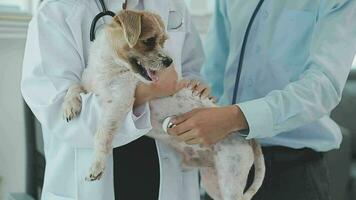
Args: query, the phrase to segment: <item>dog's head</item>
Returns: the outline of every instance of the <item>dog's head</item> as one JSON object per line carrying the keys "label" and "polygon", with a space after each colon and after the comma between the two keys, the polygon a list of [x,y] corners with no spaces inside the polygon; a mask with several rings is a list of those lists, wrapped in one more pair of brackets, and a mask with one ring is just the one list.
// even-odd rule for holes
{"label": "dog's head", "polygon": [[164,23],[158,15],[145,11],[135,11],[125,10],[118,13],[114,18],[113,22],[109,25],[108,30],[110,42],[111,42],[118,57],[126,62],[128,67],[143,81],[154,81],[158,79],[158,71],[167,68],[172,64],[173,60],[164,52],[163,48],[164,44],[168,37],[165,31]]}

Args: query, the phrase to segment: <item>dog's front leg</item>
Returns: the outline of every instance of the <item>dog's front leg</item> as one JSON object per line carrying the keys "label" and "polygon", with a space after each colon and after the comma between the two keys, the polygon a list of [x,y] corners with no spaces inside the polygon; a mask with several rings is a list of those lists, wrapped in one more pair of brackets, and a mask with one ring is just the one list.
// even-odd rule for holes
{"label": "dog's front leg", "polygon": [[108,99],[102,99],[103,107],[102,113],[102,117],[97,131],[94,138],[94,155],[93,162],[91,166],[89,174],[86,178],[87,181],[92,181],[99,180],[103,174],[108,157],[112,151],[112,144],[113,140],[119,129],[122,125],[128,112],[129,112],[133,105],[134,101],[134,95],[136,84],[128,82],[125,84],[118,84],[111,88],[112,97]]}

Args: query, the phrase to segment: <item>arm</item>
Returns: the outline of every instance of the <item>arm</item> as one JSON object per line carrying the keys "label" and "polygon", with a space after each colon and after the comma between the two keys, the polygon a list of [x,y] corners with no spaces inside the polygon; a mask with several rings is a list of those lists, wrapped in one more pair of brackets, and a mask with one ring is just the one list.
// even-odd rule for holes
{"label": "arm", "polygon": [[[97,128],[97,123],[101,115],[101,107],[99,99],[93,94],[82,94],[82,111],[79,117],[69,123],[65,122],[61,117],[61,108],[66,91],[72,84],[80,82],[81,75],[84,69],[84,64],[71,33],[65,23],[64,17],[58,14],[60,6],[52,7],[56,2],[44,4],[38,14],[31,22],[29,28],[23,67],[23,74],[21,88],[24,99],[40,122],[44,130],[53,136],[74,146],[91,148],[92,146],[94,133]],[[149,111],[147,103],[135,109],[135,116],[132,109],[125,118],[125,122],[114,142],[114,146],[123,145],[147,133],[151,128]]]}
{"label": "arm", "polygon": [[314,35],[311,47],[309,61],[303,74],[301,75],[299,80],[289,84],[282,90],[273,91],[263,98],[246,102],[233,106],[229,106],[217,108],[207,108],[194,110],[176,118],[172,123],[179,124],[168,132],[178,136],[179,139],[190,144],[213,144],[235,131],[250,129],[248,139],[255,138],[259,138],[272,137],[284,131],[288,131],[307,124],[316,120],[330,113],[333,108],[339,103],[341,96],[351,65],[356,49],[356,28],[351,25],[356,17],[356,2],[350,0],[342,4],[338,4],[328,1],[323,6],[320,14],[317,28]]}
{"label": "arm", "polygon": [[333,1],[327,1],[322,7],[319,17],[318,24],[313,37],[308,61],[306,64],[306,69],[300,77],[300,79],[287,85],[283,90],[278,90],[270,92],[266,97],[238,104],[247,120],[250,130],[248,138],[259,138],[272,137],[282,132],[291,130],[309,123],[329,114],[332,110],[340,101],[342,92],[350,70],[351,65],[356,49],[356,27],[351,25],[356,17],[356,1],[348,1],[343,4],[337,4]]}

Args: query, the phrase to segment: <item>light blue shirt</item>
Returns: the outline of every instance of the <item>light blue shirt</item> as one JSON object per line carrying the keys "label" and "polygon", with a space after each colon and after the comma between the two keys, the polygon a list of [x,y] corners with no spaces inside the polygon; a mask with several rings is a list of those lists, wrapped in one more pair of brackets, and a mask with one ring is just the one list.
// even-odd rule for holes
{"label": "light blue shirt", "polygon": [[[306,147],[321,151],[327,151],[339,147],[342,137],[339,127],[329,116],[330,112],[339,103],[344,86],[351,67],[356,48],[356,0],[265,0],[252,25],[247,44],[237,95],[237,102],[244,114],[249,124],[249,132],[248,139],[255,138],[264,146],[279,145],[298,149]],[[258,4],[258,0],[216,0],[216,7],[211,28],[206,39],[206,55],[207,59],[202,70],[203,77],[213,90],[213,95],[217,96],[221,105],[231,104],[242,43],[247,26],[254,10]]]}

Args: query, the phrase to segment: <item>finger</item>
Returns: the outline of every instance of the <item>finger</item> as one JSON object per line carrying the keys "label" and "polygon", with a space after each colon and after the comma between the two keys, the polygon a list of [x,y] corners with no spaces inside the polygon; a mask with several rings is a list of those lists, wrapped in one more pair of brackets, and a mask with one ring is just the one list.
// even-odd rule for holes
{"label": "finger", "polygon": [[216,103],[216,98],[213,96],[209,96],[209,100],[210,100],[214,103]]}
{"label": "finger", "polygon": [[183,142],[195,139],[197,136],[197,135],[194,130],[189,130],[191,131],[185,132],[185,133],[178,136],[177,135],[177,139],[181,142]]}
{"label": "finger", "polygon": [[206,89],[208,88],[204,85],[200,84],[201,85],[197,85],[194,89],[194,90],[193,94],[199,96],[197,95],[201,96],[201,95],[205,89]]}
{"label": "finger", "polygon": [[198,80],[191,80],[188,86],[188,88],[192,89],[193,91],[195,87],[201,84],[200,83]]}
{"label": "finger", "polygon": [[169,134],[178,136],[183,134],[191,130],[192,128],[193,127],[189,126],[189,123],[185,122],[183,122],[178,125],[173,127],[174,128],[168,128],[167,130]]}
{"label": "finger", "polygon": [[174,118],[173,118],[171,122],[176,125],[178,125],[183,122],[187,120],[193,116],[196,112],[197,110],[195,109],[191,111],[178,116]]}
{"label": "finger", "polygon": [[180,80],[179,83],[180,84],[185,85],[183,86],[188,87],[190,82],[190,80],[182,79],[184,80]]}
{"label": "finger", "polygon": [[182,79],[184,80],[180,80],[178,84],[178,87],[182,87],[185,88],[183,87],[187,88],[189,85],[190,81],[188,80]]}
{"label": "finger", "polygon": [[200,97],[202,98],[200,99],[205,99],[211,96],[210,95],[211,92],[209,88],[204,88],[206,89],[202,91]]}
{"label": "finger", "polygon": [[202,142],[201,138],[195,138],[190,140],[189,140],[185,142],[185,143],[189,145],[193,145],[202,144]]}

